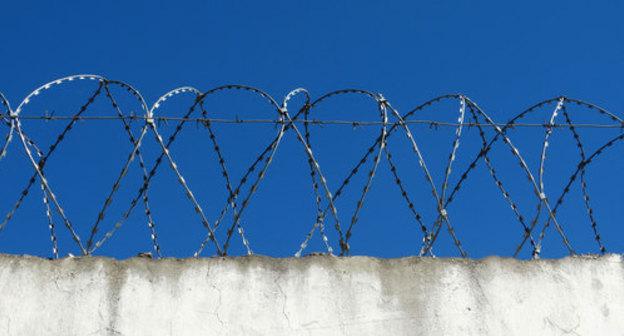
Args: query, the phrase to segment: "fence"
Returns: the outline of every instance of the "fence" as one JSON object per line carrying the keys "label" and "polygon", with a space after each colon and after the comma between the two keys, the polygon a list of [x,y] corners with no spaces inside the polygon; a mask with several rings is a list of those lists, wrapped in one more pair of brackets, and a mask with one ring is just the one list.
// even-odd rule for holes
{"label": "fence", "polygon": [[[161,257],[156,220],[150,207],[149,191],[153,186],[154,177],[168,165],[185,193],[205,231],[205,237],[193,255],[199,256],[208,245],[219,255],[227,255],[234,237],[238,235],[248,254],[253,253],[241,220],[269,171],[277,150],[286,138],[297,142],[308,165],[317,217],[295,255],[300,256],[315,233],[319,233],[328,253],[349,255],[352,236],[382,163],[389,168],[390,175],[422,236],[419,256],[432,255],[441,232],[446,229],[459,256],[467,256],[448,209],[474,172],[482,168],[489,174],[500,196],[510,208],[522,231],[513,256],[529,245],[533,256],[539,258],[545,237],[552,227],[569,254],[577,254],[559,217],[561,207],[577,185],[598,252],[605,253],[606,249],[599,232],[597,217],[590,201],[588,169],[601,155],[624,138],[622,118],[594,104],[562,96],[539,102],[504,123],[498,123],[466,95],[458,94],[444,95],[428,101],[402,114],[381,94],[363,90],[350,89],[331,92],[314,99],[303,89],[292,90],[281,102],[259,89],[242,85],[225,85],[203,92],[191,87],[182,87],[166,93],[151,104],[130,84],[93,75],[76,75],[49,82],[32,92],[15,107],[0,92],[0,119],[6,134],[0,148],[0,165],[18,155],[8,155],[10,143],[17,143],[29,161],[32,174],[14,204],[0,222],[0,234],[10,222],[36,184],[42,191],[42,200],[48,222],[53,255],[58,258],[57,222],[61,222],[83,255],[92,254],[117,234],[137,207],[143,208],[154,254]],[[62,195],[56,193],[46,171],[47,164],[77,123],[116,119],[123,127],[123,133],[132,148],[106,195],[87,238],[81,237],[62,206]],[[184,130],[184,125],[199,124],[204,129],[216,156],[228,197],[215,220],[210,221],[177,162],[172,145]],[[338,185],[330,185],[323,168],[330,163],[320,161],[311,138],[316,128],[328,125],[375,128],[376,132],[363,154]],[[214,128],[217,124],[272,124],[277,130],[238,180],[234,179]],[[211,118],[205,106],[205,100],[213,94],[241,91],[261,97],[276,114],[274,119]],[[74,114],[61,116],[47,113],[31,115],[24,113],[35,100],[71,82],[91,82],[95,89]],[[576,160],[559,192],[545,192],[545,170],[554,131],[560,129],[571,136],[568,141],[576,147]],[[322,105],[329,105],[336,96],[355,95],[368,99],[377,112],[377,120],[315,119],[313,112]],[[412,128],[417,126],[433,128],[447,127],[453,129],[439,184]],[[520,195],[536,205],[529,217],[521,211],[492,157],[495,148],[509,150],[526,180],[528,193]],[[140,186],[121,215],[105,233],[100,233],[108,210],[130,170],[136,168],[140,170]],[[537,170],[530,167],[526,155],[509,134],[511,130],[524,128],[540,129]],[[27,120],[63,122],[65,126],[47,149],[42,148],[24,125]],[[400,172],[390,144],[397,137],[403,137],[409,153],[416,158],[419,166]],[[418,113],[448,102],[456,104],[457,122],[434,119],[416,119]],[[351,194],[356,203],[347,223],[339,216],[337,202],[345,194],[356,177],[362,178],[363,188]],[[431,199],[415,201],[403,176],[424,175],[421,185],[430,190]],[[580,135],[582,129],[603,130],[612,129],[616,134],[589,150],[588,140]],[[167,104],[174,97],[183,95],[192,97],[182,116],[166,116]],[[125,113],[113,89],[122,90],[141,107],[141,113]],[[114,113],[106,115],[91,114],[91,108],[96,100],[105,102]],[[153,161],[147,161],[142,150],[147,142],[157,146],[159,153]],[[427,223],[420,209],[424,204],[435,205],[435,218]],[[548,110],[546,122],[525,122],[527,116]],[[582,110],[589,123],[574,123],[571,107]],[[175,123],[175,128],[169,137],[162,136],[162,123]],[[456,158],[460,155],[470,158],[464,166],[456,167]],[[462,152],[465,143],[476,144],[477,151]],[[334,247],[330,242],[329,230],[338,238]],[[466,129],[477,130],[473,137],[465,138]],[[228,213],[233,217],[229,225],[222,224]],[[138,132],[131,130],[138,122],[141,126]]]}

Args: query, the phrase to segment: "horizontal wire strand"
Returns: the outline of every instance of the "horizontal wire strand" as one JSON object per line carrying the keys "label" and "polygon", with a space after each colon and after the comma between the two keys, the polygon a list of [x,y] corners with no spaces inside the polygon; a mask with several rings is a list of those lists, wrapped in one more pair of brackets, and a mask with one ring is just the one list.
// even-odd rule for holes
{"label": "horizontal wire strand", "polygon": [[[71,116],[22,116],[16,117],[22,120],[60,121],[67,120],[85,121],[98,120],[103,121],[125,119],[131,121],[142,121],[153,120],[157,122],[165,123],[170,121],[206,123],[239,124],[264,124],[279,125],[288,124],[289,122],[284,120],[264,119],[240,119],[188,117],[161,117],[129,116],[121,117],[120,116],[81,116],[77,117]],[[620,123],[616,124],[586,123],[557,123],[553,124],[547,123],[512,123],[508,124],[502,123],[487,123],[465,122],[461,123],[455,122],[450,122],[428,119],[413,119],[402,122],[407,125],[423,125],[433,127],[490,127],[494,128],[507,126],[507,128],[521,127],[548,128],[587,128],[610,129],[620,129],[624,130],[624,124]],[[319,125],[340,125],[356,127],[365,126],[389,126],[400,125],[400,122],[389,122],[357,120],[359,121],[341,120],[302,119],[292,120],[292,123],[300,124]]]}

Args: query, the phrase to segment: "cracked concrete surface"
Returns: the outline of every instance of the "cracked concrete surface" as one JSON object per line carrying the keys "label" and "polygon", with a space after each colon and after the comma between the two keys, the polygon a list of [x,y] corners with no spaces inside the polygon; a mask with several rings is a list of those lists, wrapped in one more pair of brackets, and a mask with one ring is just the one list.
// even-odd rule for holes
{"label": "cracked concrete surface", "polygon": [[370,335],[624,335],[624,262],[620,255],[573,257],[554,260],[523,261],[493,257],[480,260],[419,258],[384,259],[357,257],[316,256],[280,259],[259,256],[226,258],[150,260],[142,257],[119,261],[102,257],[69,258],[53,261],[34,257],[0,255],[0,335]]}

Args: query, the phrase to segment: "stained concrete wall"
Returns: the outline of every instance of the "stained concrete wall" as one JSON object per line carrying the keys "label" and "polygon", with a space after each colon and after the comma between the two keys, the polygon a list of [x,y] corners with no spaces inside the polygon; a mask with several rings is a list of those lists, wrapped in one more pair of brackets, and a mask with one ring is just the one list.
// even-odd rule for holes
{"label": "stained concrete wall", "polygon": [[103,258],[75,258],[52,261],[37,258],[0,255],[0,335],[271,335],[610,335],[624,335],[624,264],[621,256],[567,258],[559,260],[521,261],[497,258],[465,260],[418,258],[382,259],[363,257],[344,258],[317,256],[298,259],[276,259],[265,257],[221,258],[155,261],[142,258],[119,261]]}

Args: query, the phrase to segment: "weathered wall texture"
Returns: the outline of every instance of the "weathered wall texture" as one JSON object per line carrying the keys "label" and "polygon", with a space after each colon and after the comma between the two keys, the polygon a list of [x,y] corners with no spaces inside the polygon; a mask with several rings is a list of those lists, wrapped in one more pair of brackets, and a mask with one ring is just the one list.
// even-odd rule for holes
{"label": "weathered wall texture", "polygon": [[220,258],[154,261],[142,258],[120,261],[103,258],[75,258],[52,261],[37,258],[0,255],[0,335],[133,335],[484,335],[624,335],[624,264],[621,256],[567,258],[559,260],[521,261],[497,258],[478,260],[433,259],[427,258],[380,259],[364,257],[343,258],[318,256],[295,259],[276,259],[265,257]]}

